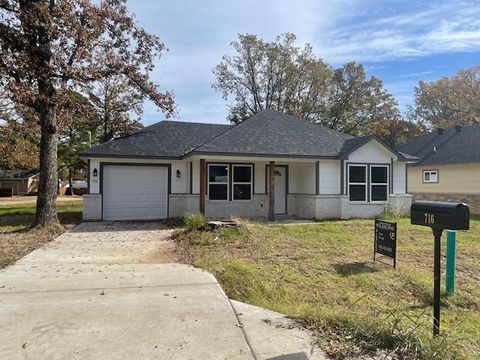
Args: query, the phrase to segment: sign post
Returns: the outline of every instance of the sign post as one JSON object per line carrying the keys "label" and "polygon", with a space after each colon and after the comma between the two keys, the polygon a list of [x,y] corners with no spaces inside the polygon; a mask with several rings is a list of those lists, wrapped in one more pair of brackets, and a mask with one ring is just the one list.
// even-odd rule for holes
{"label": "sign post", "polygon": [[441,240],[443,229],[433,229],[434,237],[434,299],[433,297],[434,303],[433,302],[434,312],[434,320],[433,334],[438,336],[440,328],[440,307],[441,285]]}
{"label": "sign post", "polygon": [[456,250],[457,232],[455,231],[448,230],[447,233],[446,261],[446,291],[447,295],[452,295],[455,291],[455,279],[456,257]]}
{"label": "sign post", "polygon": [[396,270],[396,251],[397,229],[397,223],[393,223],[380,220],[376,219],[375,222],[374,252],[373,256],[373,260],[376,261],[376,253],[392,258],[393,260],[393,266]]}
{"label": "sign post", "polygon": [[444,229],[457,230],[469,230],[469,209],[467,205],[462,203],[437,202],[431,201],[417,201],[412,204],[411,209],[411,224],[426,226],[431,227],[434,235],[434,303],[433,336],[438,335],[440,330],[440,310],[441,254],[441,238]]}

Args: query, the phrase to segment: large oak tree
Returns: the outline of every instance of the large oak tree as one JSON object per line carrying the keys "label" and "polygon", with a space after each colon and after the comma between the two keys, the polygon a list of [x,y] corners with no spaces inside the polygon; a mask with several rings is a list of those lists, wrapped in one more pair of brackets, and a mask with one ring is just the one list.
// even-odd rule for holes
{"label": "large oak tree", "polygon": [[0,0],[0,87],[5,89],[10,98],[16,105],[29,109],[38,119],[41,131],[40,146],[40,177],[35,226],[45,226],[57,222],[56,207],[57,178],[57,149],[59,132],[70,119],[57,117],[59,108],[68,108],[68,91],[87,91],[92,89],[98,81],[112,75],[118,75],[155,103],[160,109],[168,114],[174,111],[174,97],[168,92],[163,92],[150,80],[149,76],[154,67],[155,61],[165,49],[158,37],[148,33],[138,25],[127,9],[125,0],[104,0],[94,3],[89,0]]}

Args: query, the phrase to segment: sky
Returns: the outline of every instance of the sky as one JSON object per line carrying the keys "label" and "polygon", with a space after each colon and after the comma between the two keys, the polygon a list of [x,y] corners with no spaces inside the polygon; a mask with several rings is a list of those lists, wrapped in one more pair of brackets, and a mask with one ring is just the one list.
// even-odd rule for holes
{"label": "sky", "polygon": [[[413,101],[414,88],[420,80],[431,81],[454,74],[460,69],[480,64],[480,1],[439,1],[313,0],[196,0],[129,0],[128,7],[135,15],[140,25],[150,32],[158,35],[169,50],[158,62],[151,79],[159,84],[161,89],[174,91],[178,113],[174,120],[199,122],[226,123],[226,104],[221,95],[213,90],[211,85],[214,81],[212,70],[220,61],[224,54],[232,54],[230,43],[236,39],[238,34],[252,33],[270,42],[279,34],[292,31],[297,37],[296,45],[302,47],[307,43],[311,44],[316,55],[335,68],[349,61],[361,62],[369,75],[374,75],[384,80],[384,87],[396,97],[403,113]],[[157,110],[153,104],[146,102],[143,123],[147,125],[165,119],[165,115]]]}

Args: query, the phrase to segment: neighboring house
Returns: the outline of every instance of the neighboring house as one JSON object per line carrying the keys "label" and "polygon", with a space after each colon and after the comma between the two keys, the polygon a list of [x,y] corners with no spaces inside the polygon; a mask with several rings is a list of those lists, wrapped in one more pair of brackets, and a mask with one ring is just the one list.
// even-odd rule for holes
{"label": "neighboring house", "polygon": [[408,165],[407,187],[408,193],[412,194],[416,200],[430,200],[464,202],[470,206],[470,210],[475,213],[480,213],[480,124],[465,127],[459,126],[448,129],[438,129],[407,144],[400,147],[399,151],[415,156],[417,160]]}
{"label": "neighboring house", "polygon": [[88,163],[89,193],[84,198],[84,218],[90,220],[152,219],[183,216],[186,212],[203,212],[210,218],[226,218],[232,216],[273,219],[277,215],[284,215],[318,219],[331,218],[373,217],[382,213],[387,206],[395,209],[408,210],[412,199],[406,192],[406,158],[373,136],[356,138],[304,121],[292,116],[269,110],[257,114],[239,125],[225,125],[164,121],[149,126],[133,134],[105,143],[80,154],[81,158]]}
{"label": "neighboring house", "polygon": [[39,176],[39,172],[36,170],[0,170],[0,188],[5,189],[13,189],[13,195],[26,195],[31,194],[37,192]]}

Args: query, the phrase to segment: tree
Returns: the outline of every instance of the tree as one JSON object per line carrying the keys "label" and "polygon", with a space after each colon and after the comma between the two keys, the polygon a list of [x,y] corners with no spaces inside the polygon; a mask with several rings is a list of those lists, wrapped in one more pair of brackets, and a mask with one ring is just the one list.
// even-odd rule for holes
{"label": "tree", "polygon": [[214,69],[216,80],[212,86],[217,91],[221,92],[224,99],[228,102],[229,120],[234,123],[238,123],[264,109],[271,109],[292,114],[310,122],[319,123],[327,127],[353,135],[365,135],[374,128],[376,123],[386,120],[400,120],[400,115],[397,103],[392,95],[384,89],[382,81],[375,77],[367,78],[363,66],[355,63],[349,63],[337,69],[332,69],[321,59],[316,57],[311,46],[307,44],[304,48],[294,46],[295,34],[283,34],[270,43],[258,38],[254,35],[239,35],[238,40],[231,43],[236,53],[232,56],[223,56],[222,61]]}
{"label": "tree", "polygon": [[106,142],[116,137],[130,133],[141,128],[142,126],[140,119],[143,113],[143,100],[144,96],[139,89],[131,86],[123,77],[114,75],[100,80],[97,86],[88,93],[90,101],[99,115],[98,120],[97,137],[100,142]]}
{"label": "tree", "polygon": [[0,168],[5,169],[37,169],[39,165],[38,152],[39,139],[37,128],[30,126],[30,124],[21,123],[13,121],[5,121],[0,127]]}
{"label": "tree", "polygon": [[59,135],[59,141],[57,153],[58,161],[58,170],[59,174],[62,169],[66,169],[70,187],[70,195],[73,195],[73,186],[72,181],[78,171],[85,170],[85,166],[82,160],[78,156],[79,153],[89,148],[92,143],[92,133],[94,136],[98,123],[99,116],[94,106],[86,97],[79,93],[74,91],[69,91],[67,96],[68,100],[61,109],[59,107],[59,118],[68,118],[68,122],[64,121],[65,125],[62,129]]}
{"label": "tree", "polygon": [[385,120],[376,122],[370,131],[370,133],[376,135],[392,147],[395,148],[403,144],[407,143],[424,134],[428,130],[423,126],[415,122],[403,119],[397,119],[395,120]]}
{"label": "tree", "polygon": [[234,56],[225,55],[213,71],[216,77],[216,81],[212,86],[216,91],[221,92],[224,99],[228,101],[233,97],[234,102],[228,105],[229,111],[228,117],[231,122],[238,123],[264,109],[271,109],[296,115],[310,121],[318,121],[324,101],[324,97],[327,91],[327,81],[330,76],[330,69],[323,61],[315,56],[310,45],[306,45],[303,49],[294,46],[295,35],[287,33],[277,37],[274,42],[268,43],[254,35],[239,35],[238,40],[231,43],[236,52]]}
{"label": "tree", "polygon": [[0,85],[6,90],[10,100],[17,105],[29,109],[38,119],[40,127],[40,174],[35,225],[40,227],[58,222],[56,211],[57,177],[57,149],[59,133],[68,121],[68,117],[58,118],[58,111],[68,100],[68,91],[85,91],[95,86],[95,82],[108,76],[117,75],[122,77],[129,85],[138,89],[144,96],[149,98],[163,111],[170,115],[174,110],[173,96],[168,92],[162,93],[149,78],[155,61],[165,49],[158,37],[148,33],[138,25],[127,9],[125,0],[102,0],[95,4],[88,0],[19,0],[1,0],[0,5]]}
{"label": "tree", "polygon": [[430,82],[420,81],[418,87],[415,88],[415,104],[410,109],[409,117],[414,120],[424,124],[430,128],[445,127],[452,127],[457,124],[462,125],[470,125],[480,123],[480,65],[467,69],[462,69],[455,75],[451,77],[444,77],[436,81]]}
{"label": "tree", "polygon": [[332,129],[356,136],[372,133],[379,123],[386,121],[400,121],[400,114],[396,100],[390,93],[383,88],[383,84],[381,80],[373,76],[367,79],[363,65],[350,62],[335,70],[329,82],[329,92],[325,106],[325,110],[324,115],[319,122],[323,125]]}

